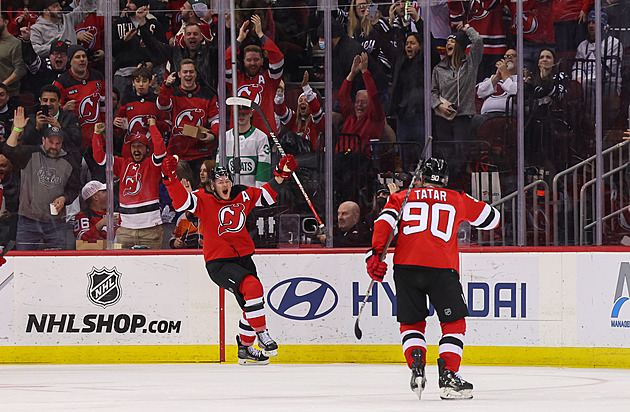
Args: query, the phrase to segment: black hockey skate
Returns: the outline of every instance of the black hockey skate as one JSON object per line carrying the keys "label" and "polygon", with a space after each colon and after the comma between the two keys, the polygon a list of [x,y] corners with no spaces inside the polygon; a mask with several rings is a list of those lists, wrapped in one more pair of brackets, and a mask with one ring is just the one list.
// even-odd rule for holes
{"label": "black hockey skate", "polygon": [[236,335],[236,339],[238,347],[238,363],[241,365],[265,365],[269,364],[269,359],[263,354],[261,350],[257,349],[252,346],[246,346],[241,344],[240,337]]}
{"label": "black hockey skate", "polygon": [[423,352],[419,349],[413,349],[411,355],[414,360],[411,366],[411,372],[412,372],[410,384],[411,389],[418,397],[420,399],[426,383],[425,370],[425,364],[423,360]]}
{"label": "black hockey skate", "polygon": [[270,337],[268,330],[263,330],[265,331],[256,332],[258,339],[258,344],[262,351],[263,355],[269,357],[273,357],[277,356],[277,352],[278,346],[276,342]]}
{"label": "black hockey skate", "polygon": [[473,397],[472,393],[473,385],[465,380],[457,373],[447,369],[445,369],[445,360],[438,357],[439,379],[440,395],[441,399],[449,400],[454,399],[472,399]]}

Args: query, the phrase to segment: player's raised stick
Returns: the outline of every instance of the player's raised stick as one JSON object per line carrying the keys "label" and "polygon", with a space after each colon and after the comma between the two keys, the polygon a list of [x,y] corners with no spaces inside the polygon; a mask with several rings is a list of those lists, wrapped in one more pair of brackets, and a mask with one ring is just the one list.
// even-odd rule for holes
{"label": "player's raised stick", "polygon": [[[409,195],[415,183],[419,178],[420,172],[429,146],[432,141],[432,136],[429,136],[426,141],[424,148],[412,177],[409,187],[406,193],[396,220],[394,225],[391,230],[383,251],[380,257],[380,262],[384,261],[389,247],[394,237],[396,229],[399,223],[405,206],[408,200]],[[362,337],[362,332],[359,326],[360,317],[367,302],[375,282],[373,279],[372,279],[366,292],[365,297],[360,306],[354,327],[354,331],[356,338],[360,340]]]}
{"label": "player's raised stick", "polygon": [[[281,156],[285,156],[286,155],[277,137],[273,131],[269,123],[258,104],[247,98],[241,97],[230,97],[226,99],[226,104],[232,106],[236,105],[250,107],[256,111],[262,119]],[[320,233],[326,234],[326,228],[323,222],[317,213],[310,199],[296,173],[291,173],[294,179],[316,219],[318,224]]]}

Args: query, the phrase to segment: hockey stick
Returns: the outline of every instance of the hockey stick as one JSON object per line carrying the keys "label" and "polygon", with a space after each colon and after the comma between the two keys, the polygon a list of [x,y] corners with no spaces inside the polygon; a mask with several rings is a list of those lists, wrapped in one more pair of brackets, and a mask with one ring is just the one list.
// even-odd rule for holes
{"label": "hockey stick", "polygon": [[[394,237],[395,231],[401,219],[402,213],[407,202],[410,193],[416,181],[419,177],[422,166],[429,146],[432,141],[432,136],[428,136],[425,146],[419,160],[404,198],[394,225],[391,230],[389,236],[379,260],[384,261],[388,250]],[[360,317],[368,300],[375,281],[372,279],[366,292],[365,297],[361,304],[354,326],[354,331],[356,338],[360,340],[362,337],[362,332],[359,326]]]}
{"label": "hockey stick", "polygon": [[[277,137],[273,131],[268,121],[264,115],[259,105],[251,100],[243,97],[230,97],[226,99],[226,104],[232,106],[236,105],[249,107],[254,109],[259,114],[268,130],[269,134],[277,148],[281,156],[286,156],[286,155]],[[317,213],[310,199],[296,173],[291,173],[294,179],[318,223],[320,232],[322,234],[326,234],[326,227]]]}

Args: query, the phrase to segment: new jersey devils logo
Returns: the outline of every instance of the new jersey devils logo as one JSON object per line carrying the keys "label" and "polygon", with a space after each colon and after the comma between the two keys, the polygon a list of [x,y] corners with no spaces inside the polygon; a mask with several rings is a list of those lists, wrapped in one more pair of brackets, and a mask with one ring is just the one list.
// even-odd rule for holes
{"label": "new jersey devils logo", "polygon": [[181,135],[183,131],[183,125],[187,124],[195,126],[199,126],[203,125],[203,120],[205,116],[205,111],[201,109],[196,108],[194,109],[188,109],[184,110],[178,114],[174,121],[173,128],[173,135]]}
{"label": "new jersey devils logo", "polygon": [[[143,133],[150,137],[150,132],[145,128],[149,126],[143,121],[144,115],[138,115],[140,116],[135,116],[129,121],[128,132],[128,136],[131,136],[137,133]],[[127,135],[125,138],[125,143],[129,143]]]}
{"label": "new jersey devils logo", "polygon": [[84,98],[80,103],[79,108],[79,113],[81,124],[90,123],[95,123],[98,121],[100,113],[99,110],[99,103],[101,95],[97,93],[94,93]]}
{"label": "new jersey devils logo", "polygon": [[85,41],[81,41],[81,46],[85,48],[86,49],[93,49],[94,46],[96,42],[98,31],[97,27],[93,26],[85,26],[87,27],[78,28],[76,31],[77,35],[86,32],[90,32],[93,36],[92,40],[89,42]]}
{"label": "new jersey devils logo", "polygon": [[244,227],[246,218],[244,211],[245,207],[242,203],[235,204],[229,205],[220,209],[219,214],[219,221],[218,234],[221,235],[228,232],[238,232]]}
{"label": "new jersey devils logo", "polygon": [[263,86],[259,84],[251,84],[245,85],[240,87],[237,92],[237,96],[247,98],[252,101],[259,105],[261,104],[262,98]]}
{"label": "new jersey devils logo", "polygon": [[136,163],[132,163],[127,166],[127,170],[125,172],[124,177],[121,182],[121,185],[123,185],[123,195],[133,196],[139,193],[141,189],[141,173],[139,172],[140,164]]}

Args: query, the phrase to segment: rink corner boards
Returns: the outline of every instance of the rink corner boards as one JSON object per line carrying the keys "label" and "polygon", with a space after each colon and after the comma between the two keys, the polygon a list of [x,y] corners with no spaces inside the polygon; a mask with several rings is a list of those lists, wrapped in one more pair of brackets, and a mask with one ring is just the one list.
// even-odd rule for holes
{"label": "rink corner boards", "polygon": [[[0,352],[0,364],[144,364],[167,363],[220,363],[220,345],[122,345],[116,346],[84,345],[80,346],[4,346]],[[464,350],[463,365],[488,366],[523,366],[630,369],[630,348],[531,347],[467,346]],[[281,345],[278,356],[272,359],[273,363],[296,364],[353,363],[378,364],[403,364],[404,360],[400,346],[396,345]],[[236,363],[236,345],[226,345],[226,363]],[[439,349],[434,345],[428,345],[428,364],[436,364]]]}

